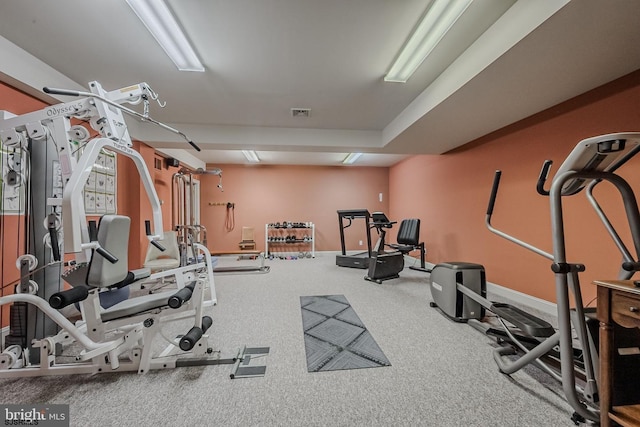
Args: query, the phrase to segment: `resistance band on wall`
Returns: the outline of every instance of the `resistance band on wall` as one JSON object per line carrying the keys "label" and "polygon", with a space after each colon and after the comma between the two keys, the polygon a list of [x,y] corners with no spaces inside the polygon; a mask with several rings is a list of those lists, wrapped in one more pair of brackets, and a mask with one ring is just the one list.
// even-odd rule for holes
{"label": "resistance band on wall", "polygon": [[234,212],[235,204],[230,202],[226,204],[227,209],[225,223],[225,227],[226,231],[232,231],[235,227],[235,221]]}

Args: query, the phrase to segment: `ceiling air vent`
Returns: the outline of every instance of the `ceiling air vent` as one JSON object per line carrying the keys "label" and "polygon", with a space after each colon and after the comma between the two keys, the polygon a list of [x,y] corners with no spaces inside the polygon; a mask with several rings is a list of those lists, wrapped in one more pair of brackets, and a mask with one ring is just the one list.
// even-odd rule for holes
{"label": "ceiling air vent", "polygon": [[310,115],[310,109],[306,108],[292,108],[291,111],[292,117],[296,118],[301,117],[309,117]]}

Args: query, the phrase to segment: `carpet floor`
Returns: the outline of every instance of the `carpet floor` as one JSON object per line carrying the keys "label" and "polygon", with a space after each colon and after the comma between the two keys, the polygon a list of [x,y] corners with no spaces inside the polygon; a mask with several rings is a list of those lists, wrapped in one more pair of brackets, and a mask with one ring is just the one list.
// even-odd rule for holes
{"label": "carpet floor", "polygon": [[[405,268],[397,279],[387,281],[380,285],[363,280],[366,271],[335,266],[335,253],[319,253],[315,259],[268,261],[272,271],[267,274],[216,275],[218,305],[207,310],[215,321],[209,332],[211,345],[224,354],[234,354],[242,345],[270,347],[266,375],[260,378],[229,380],[229,366],[192,367],[150,372],[144,375],[129,373],[0,380],[0,403],[69,403],[72,426],[453,426],[571,426],[571,410],[555,384],[532,368],[507,376],[499,373],[492,357],[492,341],[469,326],[452,322],[428,306],[431,299],[427,274]],[[299,297],[313,295],[344,295],[392,365],[381,369],[356,369],[308,373]],[[251,263],[230,257],[219,259],[219,265],[239,265]]]}

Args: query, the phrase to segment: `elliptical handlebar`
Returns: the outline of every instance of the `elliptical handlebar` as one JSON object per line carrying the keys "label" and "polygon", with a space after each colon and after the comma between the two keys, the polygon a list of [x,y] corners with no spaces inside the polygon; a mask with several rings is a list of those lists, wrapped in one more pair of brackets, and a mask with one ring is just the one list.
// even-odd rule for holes
{"label": "elliptical handlebar", "polygon": [[493,227],[491,223],[491,220],[499,187],[502,171],[500,170],[496,170],[494,176],[491,193],[486,214],[485,223],[489,231],[507,240],[546,258],[552,260],[554,259],[553,255],[545,251],[519,239]]}
{"label": "elliptical handlebar", "polygon": [[492,189],[486,214],[490,218],[493,212],[499,186],[501,176],[502,172],[501,170],[496,170],[494,176],[493,184],[492,185]]}
{"label": "elliptical handlebar", "polygon": [[554,162],[551,160],[545,160],[542,167],[538,180],[536,188],[539,195],[547,196],[551,193],[544,189],[544,185],[548,177],[550,170],[551,166]]}

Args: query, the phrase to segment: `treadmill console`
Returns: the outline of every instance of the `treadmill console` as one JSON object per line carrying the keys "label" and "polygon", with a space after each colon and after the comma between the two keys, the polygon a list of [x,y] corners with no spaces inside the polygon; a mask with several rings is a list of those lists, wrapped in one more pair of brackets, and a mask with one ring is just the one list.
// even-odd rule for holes
{"label": "treadmill console", "polygon": [[398,223],[395,221],[390,221],[386,215],[382,212],[375,212],[373,213],[372,214],[372,223],[370,223],[374,226],[379,227],[391,228],[393,224]]}

